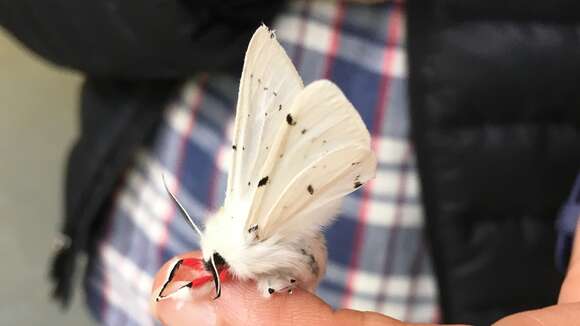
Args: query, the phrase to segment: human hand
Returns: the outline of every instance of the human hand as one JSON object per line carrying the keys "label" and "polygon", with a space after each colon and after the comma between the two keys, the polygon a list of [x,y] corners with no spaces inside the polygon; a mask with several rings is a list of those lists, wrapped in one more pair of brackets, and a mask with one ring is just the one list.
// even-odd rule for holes
{"label": "human hand", "polygon": [[[155,300],[174,260],[171,260],[162,267],[155,277],[151,302],[154,315],[166,325],[227,325],[323,325],[335,326],[346,325],[367,325],[388,326],[421,325],[426,326],[430,324],[407,324],[374,312],[363,312],[346,309],[334,310],[317,296],[305,290],[295,289],[292,294],[277,294],[269,298],[262,298],[258,292],[253,282],[223,282],[221,298],[212,301],[213,292],[200,295],[193,295],[185,301],[170,298],[157,302]],[[174,258],[200,258],[199,252],[193,252]]]}
{"label": "human hand", "polygon": [[[219,300],[212,300],[210,294],[198,297],[194,297],[182,304],[172,298],[158,302],[154,301],[160,287],[168,272],[169,261],[160,270],[156,275],[153,288],[152,307],[154,315],[167,325],[186,325],[194,321],[204,325],[238,325],[253,324],[254,326],[263,325],[373,325],[389,326],[420,325],[404,323],[377,313],[356,311],[346,309],[334,310],[318,297],[308,291],[296,289],[292,295],[276,295],[268,299],[262,298],[258,293],[253,283],[229,282],[223,283],[223,293]],[[568,271],[562,286],[557,305],[515,314],[502,319],[493,326],[556,326],[577,325],[580,318],[580,237],[576,237]],[[198,251],[180,256],[186,258],[200,257]],[[580,234],[580,227],[575,234]]]}

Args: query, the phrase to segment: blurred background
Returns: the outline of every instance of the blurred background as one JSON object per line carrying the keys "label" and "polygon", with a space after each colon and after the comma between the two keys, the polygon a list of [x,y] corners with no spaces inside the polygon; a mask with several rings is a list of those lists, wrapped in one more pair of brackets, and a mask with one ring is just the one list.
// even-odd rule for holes
{"label": "blurred background", "polygon": [[63,185],[66,158],[78,129],[78,101],[81,78],[78,74],[52,66],[24,49],[4,31],[0,30],[0,149],[1,155],[0,166],[0,256],[3,260],[0,276],[2,280],[2,295],[0,299],[0,325],[94,325],[82,303],[82,296],[77,292],[69,313],[63,313],[55,303],[50,301],[50,284],[47,278],[47,267],[52,254],[53,239],[62,218]]}

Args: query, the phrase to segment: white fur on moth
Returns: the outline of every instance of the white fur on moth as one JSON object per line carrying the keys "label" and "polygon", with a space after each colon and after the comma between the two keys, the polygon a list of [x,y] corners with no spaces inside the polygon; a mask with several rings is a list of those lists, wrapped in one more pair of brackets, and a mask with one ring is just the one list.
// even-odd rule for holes
{"label": "white fur on moth", "polygon": [[[259,291],[267,297],[277,292],[290,292],[296,286],[312,290],[324,274],[327,256],[324,237],[321,232],[336,216],[343,197],[374,177],[376,168],[376,158],[371,149],[370,135],[359,114],[335,84],[326,80],[316,81],[305,87],[293,64],[277,40],[274,33],[262,24],[254,33],[246,53],[240,84],[232,148],[233,156],[229,171],[225,201],[223,207],[209,218],[203,230],[196,226],[175,197],[171,195],[199,235],[205,268],[213,274],[217,299],[222,291],[218,271],[225,269],[234,277],[243,280],[255,280]],[[163,286],[171,282],[171,274]]]}

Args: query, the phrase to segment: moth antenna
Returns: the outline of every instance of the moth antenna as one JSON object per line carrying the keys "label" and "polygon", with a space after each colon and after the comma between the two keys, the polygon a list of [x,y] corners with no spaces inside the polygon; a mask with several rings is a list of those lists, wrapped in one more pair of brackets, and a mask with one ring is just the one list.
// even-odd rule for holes
{"label": "moth antenna", "polygon": [[218,270],[215,263],[214,256],[212,254],[210,260],[212,269],[211,271],[214,281],[215,290],[216,292],[216,296],[212,299],[217,300],[221,295],[221,279],[220,281]]}
{"label": "moth antenna", "polygon": [[196,232],[199,236],[200,238],[203,237],[201,230],[195,223],[193,220],[173,193],[170,191],[166,182],[166,179],[164,174],[162,174],[162,178],[164,186],[166,191],[170,196],[176,205],[180,210],[181,214],[186,220],[186,221]]}

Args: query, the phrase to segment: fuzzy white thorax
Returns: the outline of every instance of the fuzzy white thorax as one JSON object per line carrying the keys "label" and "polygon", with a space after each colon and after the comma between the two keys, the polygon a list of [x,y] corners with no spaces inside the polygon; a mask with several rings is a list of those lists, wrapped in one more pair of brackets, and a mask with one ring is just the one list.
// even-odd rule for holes
{"label": "fuzzy white thorax", "polygon": [[245,230],[244,219],[226,214],[222,208],[214,215],[208,219],[201,242],[201,246],[204,260],[208,261],[214,253],[219,253],[228,264],[231,274],[240,279],[257,279],[264,276],[282,273],[292,275],[298,275],[302,274],[301,254],[300,250],[304,245],[304,239],[298,238],[293,241],[281,238],[275,235],[267,239],[262,240],[254,238],[253,234]]}

